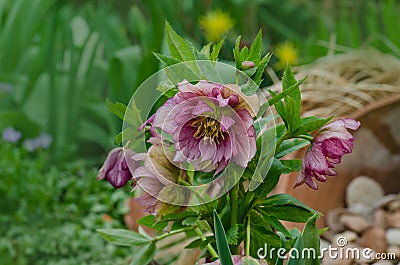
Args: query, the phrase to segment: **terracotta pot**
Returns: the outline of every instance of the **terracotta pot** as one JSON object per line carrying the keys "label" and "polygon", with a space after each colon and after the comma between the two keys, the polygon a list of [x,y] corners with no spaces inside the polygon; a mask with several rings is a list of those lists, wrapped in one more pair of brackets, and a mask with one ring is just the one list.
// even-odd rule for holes
{"label": "terracotta pot", "polygon": [[[346,187],[351,180],[356,177],[361,175],[365,175],[375,179],[381,184],[386,193],[400,193],[400,95],[392,97],[384,99],[368,106],[353,115],[352,118],[359,120],[362,123],[360,129],[354,133],[356,140],[354,145],[354,149],[352,154],[344,156],[341,164],[336,167],[337,176],[330,177],[326,183],[319,183],[319,191],[314,191],[304,185],[295,189],[292,189],[298,174],[290,174],[282,177],[276,191],[278,193],[288,193],[294,196],[309,206],[325,214],[330,209],[341,207],[345,207],[345,195]],[[321,218],[318,225],[322,228],[325,224],[325,219]],[[295,155],[299,158],[304,151]],[[291,226],[299,226],[295,224],[288,224]]]}

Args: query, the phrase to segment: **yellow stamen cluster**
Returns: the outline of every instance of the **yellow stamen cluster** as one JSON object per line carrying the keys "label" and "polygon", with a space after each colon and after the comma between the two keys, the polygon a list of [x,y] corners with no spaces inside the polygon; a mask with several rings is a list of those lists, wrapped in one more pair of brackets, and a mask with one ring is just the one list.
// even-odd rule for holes
{"label": "yellow stamen cluster", "polygon": [[204,116],[196,119],[192,124],[193,127],[197,128],[196,132],[194,133],[194,137],[195,139],[204,138],[204,141],[210,140],[210,143],[215,141],[218,145],[223,139],[224,141],[225,137],[222,131],[220,126],[220,122],[210,117],[204,117]]}

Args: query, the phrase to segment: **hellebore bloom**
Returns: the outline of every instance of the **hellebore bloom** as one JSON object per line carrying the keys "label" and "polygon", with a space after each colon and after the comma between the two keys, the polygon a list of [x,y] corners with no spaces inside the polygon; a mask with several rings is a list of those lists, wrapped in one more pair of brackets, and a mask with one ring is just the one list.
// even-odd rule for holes
{"label": "hellebore bloom", "polygon": [[12,127],[8,127],[3,131],[2,136],[3,140],[7,142],[14,143],[18,142],[21,137],[21,132],[17,131],[13,128]]}
{"label": "hellebore bloom", "polygon": [[152,138],[148,141],[152,144],[147,153],[141,153],[134,156],[133,159],[137,161],[143,161],[143,165],[137,168],[133,173],[133,178],[136,183],[135,190],[139,187],[144,190],[143,194],[136,199],[141,205],[146,207],[146,211],[157,215],[161,212],[163,214],[173,212],[179,208],[175,205],[184,205],[185,201],[184,194],[180,190],[179,186],[174,185],[177,181],[178,177],[184,178],[185,176],[184,171],[174,166],[170,161],[173,157],[172,153],[164,150],[160,139],[156,138]]}
{"label": "hellebore bloom", "polygon": [[304,156],[299,176],[295,185],[295,187],[299,186],[305,183],[313,189],[317,190],[319,188],[313,178],[317,179],[319,181],[324,182],[327,180],[326,176],[334,176],[337,174],[333,169],[335,164],[339,164],[343,155],[352,152],[354,137],[348,131],[348,129],[357,130],[361,123],[352,119],[340,119],[325,126],[318,132],[313,142],[306,152]]}
{"label": "hellebore bloom", "polygon": [[190,162],[196,170],[209,171],[216,170],[216,174],[225,168],[231,161],[244,168],[256,153],[256,137],[253,119],[258,108],[258,97],[254,95],[249,97],[243,94],[238,85],[224,85],[203,80],[194,85],[185,80],[178,84],[178,92],[175,96],[164,103],[146,123],[151,125],[151,131],[153,136],[164,140],[160,130],[164,133],[171,135],[176,153],[173,161],[177,163]]}
{"label": "hellebore bloom", "polygon": [[139,163],[133,160],[132,157],[136,154],[132,150],[128,149],[123,150],[123,148],[119,147],[111,150],[106,159],[103,165],[99,171],[97,177],[98,180],[106,179],[113,187],[118,188],[125,186],[128,181],[132,179],[132,175],[130,171],[130,167],[132,169],[138,167]]}

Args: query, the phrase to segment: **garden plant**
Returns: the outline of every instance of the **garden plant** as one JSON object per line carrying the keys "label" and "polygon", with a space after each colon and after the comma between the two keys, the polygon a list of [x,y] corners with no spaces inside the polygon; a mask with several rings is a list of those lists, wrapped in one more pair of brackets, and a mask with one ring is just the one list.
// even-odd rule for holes
{"label": "garden plant", "polygon": [[[234,64],[230,65],[219,62],[218,56],[224,41],[206,45],[199,51],[191,42],[183,40],[167,22],[165,28],[168,52],[153,54],[163,64],[163,68],[144,82],[137,88],[128,105],[107,101],[110,111],[123,120],[122,132],[116,136],[115,141],[120,147],[111,150],[97,176],[98,179],[106,179],[115,189],[131,184],[135,199],[149,214],[138,221],[141,226],[150,228],[157,232],[150,234],[140,227],[138,232],[122,229],[99,229],[100,236],[115,244],[132,247],[132,254],[126,264],[141,265],[152,263],[157,251],[157,242],[177,234],[184,234],[193,241],[184,247],[202,249],[198,264],[283,264],[288,257],[288,264],[319,264],[319,234],[324,231],[316,228],[316,219],[322,215],[288,194],[277,194],[273,191],[283,174],[299,171],[299,177],[293,187],[308,185],[311,189],[318,190],[318,182],[324,182],[335,175],[334,166],[340,163],[343,155],[352,152],[354,138],[349,131],[358,129],[360,122],[350,119],[336,119],[332,117],[301,116],[301,85],[304,80],[296,80],[289,64],[285,68],[282,79],[282,93],[261,91],[262,76],[271,56],[270,52],[262,57],[262,34],[260,30],[250,47],[240,45],[240,36],[233,50]],[[304,223],[304,230],[287,229],[282,221]],[[289,159],[286,155],[306,147],[303,159]],[[301,256],[302,249],[314,249],[314,255]]]}

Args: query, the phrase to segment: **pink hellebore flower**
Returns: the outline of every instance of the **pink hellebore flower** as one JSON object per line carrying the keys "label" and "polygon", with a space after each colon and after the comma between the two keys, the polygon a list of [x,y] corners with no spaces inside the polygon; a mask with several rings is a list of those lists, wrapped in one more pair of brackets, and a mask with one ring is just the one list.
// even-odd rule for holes
{"label": "pink hellebore flower", "polygon": [[313,189],[317,190],[319,188],[313,178],[313,177],[319,181],[324,182],[327,180],[326,176],[334,176],[337,174],[333,169],[335,164],[341,163],[341,157],[345,154],[352,152],[354,137],[348,131],[348,129],[357,130],[361,123],[352,119],[340,119],[325,126],[318,132],[313,142],[306,152],[304,156],[300,173],[296,183],[295,187],[299,186],[305,183]]}
{"label": "pink hellebore flower", "polygon": [[132,179],[132,175],[128,166],[129,162],[131,168],[135,168],[139,166],[139,162],[133,160],[132,156],[136,154],[131,150],[128,149],[124,150],[121,146],[110,151],[103,165],[99,171],[97,177],[98,181],[105,178],[113,187],[118,188],[125,186],[128,181]]}
{"label": "pink hellebore flower", "polygon": [[256,138],[253,120],[259,104],[257,95],[247,96],[242,93],[238,85],[224,85],[217,83],[205,81],[200,81],[194,85],[185,80],[178,84],[178,92],[175,96],[164,103],[146,123],[151,125],[151,131],[153,136],[163,139],[160,130],[164,133],[171,135],[176,154],[172,161],[179,163],[188,161],[198,170],[209,171],[216,170],[216,174],[225,168],[231,161],[242,167],[246,167],[248,162],[253,158],[256,152]]}
{"label": "pink hellebore flower", "polygon": [[166,201],[174,202],[176,204],[184,205],[185,203],[183,194],[178,192],[173,192],[179,190],[174,190],[174,185],[178,177],[183,177],[181,170],[170,163],[169,159],[173,157],[168,158],[171,152],[164,152],[162,145],[161,140],[157,138],[152,138],[148,141],[152,144],[147,153],[142,153],[138,154],[133,157],[136,161],[143,161],[143,165],[137,168],[133,173],[133,178],[136,183],[135,189],[141,187],[144,191],[142,195],[136,199],[141,205],[146,207],[146,211],[157,215],[161,211],[165,212],[171,209],[173,212],[177,209],[164,203]]}

